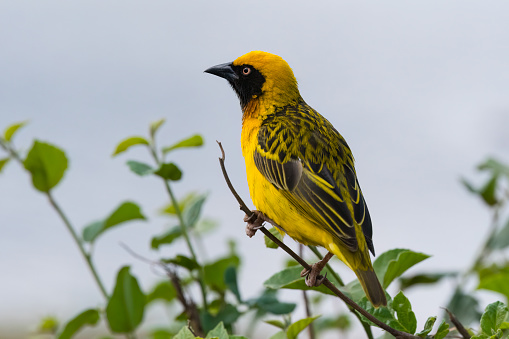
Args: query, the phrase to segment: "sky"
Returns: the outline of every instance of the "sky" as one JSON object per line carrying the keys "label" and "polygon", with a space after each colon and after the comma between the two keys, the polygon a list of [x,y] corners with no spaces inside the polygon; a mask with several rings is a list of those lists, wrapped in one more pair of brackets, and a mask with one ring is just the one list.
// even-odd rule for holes
{"label": "sky", "polygon": [[[462,176],[481,182],[474,166],[490,155],[508,162],[509,126],[509,3],[505,1],[244,1],[51,1],[1,0],[0,4],[0,129],[24,119],[31,122],[15,136],[15,146],[23,152],[29,149],[34,138],[62,146],[70,160],[69,170],[53,194],[77,229],[106,216],[125,199],[139,203],[150,222],[134,222],[103,235],[93,251],[99,272],[110,290],[118,267],[129,264],[145,290],[161,277],[128,254],[118,243],[123,242],[139,253],[152,258],[171,255],[165,248],[158,253],[149,251],[150,238],[172,224],[157,212],[168,201],[164,189],[156,179],[135,177],[124,164],[131,159],[150,161],[145,150],[138,148],[116,158],[110,157],[118,141],[132,135],[146,135],[150,121],[166,118],[157,142],[164,146],[195,133],[204,135],[204,148],[175,152],[171,159],[180,165],[185,177],[173,187],[179,197],[192,190],[209,193],[204,214],[220,223],[219,232],[208,237],[200,254],[205,259],[227,253],[227,239],[236,239],[245,265],[240,278],[241,289],[248,298],[261,290],[263,281],[279,270],[287,256],[264,247],[262,237],[246,238],[242,216],[223,180],[217,161],[219,153],[215,140],[221,140],[227,153],[227,165],[232,182],[247,202],[249,197],[240,145],[241,113],[237,98],[224,80],[202,72],[210,66],[230,61],[254,49],[281,55],[293,68],[304,100],[327,118],[346,139],[356,158],[357,173],[373,220],[374,242],[377,254],[393,248],[407,248],[433,255],[410,272],[465,269],[473,259],[489,224],[490,213],[459,183]],[[0,330],[17,330],[23,338],[44,315],[55,315],[64,320],[88,307],[100,305],[102,300],[74,243],[43,195],[32,190],[28,174],[11,162],[0,175]],[[427,316],[442,313],[453,284],[447,281],[432,288],[409,293],[421,327]],[[352,276],[338,261],[334,267],[347,278]],[[488,302],[498,296],[486,295]]]}

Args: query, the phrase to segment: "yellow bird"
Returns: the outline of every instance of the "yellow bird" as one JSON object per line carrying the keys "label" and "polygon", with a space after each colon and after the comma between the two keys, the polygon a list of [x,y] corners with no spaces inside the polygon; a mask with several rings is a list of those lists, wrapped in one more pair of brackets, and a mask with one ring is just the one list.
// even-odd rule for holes
{"label": "yellow bird", "polygon": [[280,56],[260,51],[252,51],[229,63],[214,66],[204,71],[226,79],[238,95],[243,113],[241,141],[251,198],[258,211],[255,220],[248,220],[248,233],[254,234],[254,230],[265,221],[277,224],[293,239],[305,245],[320,245],[329,251],[324,260],[313,265],[311,272],[302,272],[307,275],[306,283],[311,286],[319,285],[324,279],[318,275],[329,259],[335,255],[355,272],[368,298],[375,307],[387,304],[385,293],[372,267],[369,251],[374,254],[371,219],[357,179],[352,152],[344,139],[329,121],[308,105],[300,95],[296,79],[290,66]]}

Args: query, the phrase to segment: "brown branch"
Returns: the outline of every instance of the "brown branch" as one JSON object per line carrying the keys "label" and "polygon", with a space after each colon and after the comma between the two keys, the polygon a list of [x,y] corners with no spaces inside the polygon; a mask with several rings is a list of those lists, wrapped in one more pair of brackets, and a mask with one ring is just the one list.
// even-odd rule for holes
{"label": "brown branch", "polygon": [[447,313],[451,322],[453,323],[458,331],[461,335],[463,339],[470,339],[471,337],[467,330],[466,329],[452,312],[450,312],[446,307],[445,310]]}
{"label": "brown branch", "polygon": [[[377,326],[386,331],[398,339],[405,339],[409,338],[414,339],[420,339],[420,337],[394,329],[373,316],[344,294],[325,277],[323,284],[325,286],[330,290],[338,297]],[[219,158],[219,162],[225,179],[228,186],[240,205],[240,209],[245,212],[250,217],[253,213],[243,201],[234,188],[228,176],[225,166],[225,153],[221,143],[217,141],[218,144],[222,153],[222,157]],[[298,263],[306,269],[310,270],[311,266],[291,249],[268,231],[265,227],[261,227],[260,231],[266,236],[274,242],[282,249],[295,259]],[[277,224],[273,226],[280,228]]]}
{"label": "brown branch", "polygon": [[174,270],[173,270],[167,265],[162,262],[158,261],[154,261],[146,258],[138,254],[131,249],[126,245],[124,243],[120,243],[120,246],[124,248],[127,252],[137,259],[149,264],[159,266],[164,270],[175,290],[177,298],[182,305],[187,316],[189,320],[188,326],[190,330],[198,336],[204,336],[205,334],[202,327],[198,309],[192,298],[185,296],[180,279]]}

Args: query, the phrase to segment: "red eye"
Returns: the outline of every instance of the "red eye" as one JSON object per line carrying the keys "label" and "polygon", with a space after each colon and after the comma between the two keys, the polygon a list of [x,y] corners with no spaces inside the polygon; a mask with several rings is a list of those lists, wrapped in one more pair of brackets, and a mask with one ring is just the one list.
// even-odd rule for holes
{"label": "red eye", "polygon": [[251,73],[251,69],[248,67],[244,67],[242,71],[243,75],[249,75]]}

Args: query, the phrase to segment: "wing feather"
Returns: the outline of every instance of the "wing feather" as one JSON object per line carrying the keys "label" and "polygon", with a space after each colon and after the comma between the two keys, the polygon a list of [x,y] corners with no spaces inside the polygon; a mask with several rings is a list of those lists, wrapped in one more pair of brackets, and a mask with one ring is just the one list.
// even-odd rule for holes
{"label": "wing feather", "polygon": [[278,189],[303,213],[311,220],[324,227],[341,241],[352,251],[356,251],[358,247],[355,225],[360,225],[369,250],[374,254],[371,219],[355,173],[351,152],[344,140],[331,124],[303,102],[297,106],[287,107],[286,110],[280,111],[265,120],[258,133],[258,146],[254,154],[255,165],[262,175]]}

